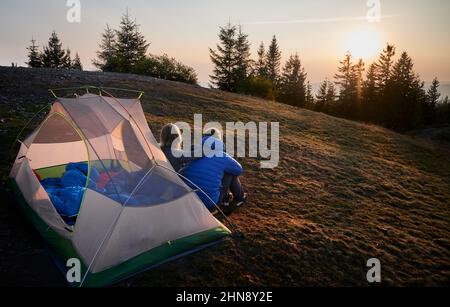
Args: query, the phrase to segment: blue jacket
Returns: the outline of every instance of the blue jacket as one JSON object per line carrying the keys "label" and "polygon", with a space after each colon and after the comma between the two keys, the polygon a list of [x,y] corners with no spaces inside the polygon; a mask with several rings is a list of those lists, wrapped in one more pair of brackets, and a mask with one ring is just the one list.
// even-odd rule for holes
{"label": "blue jacket", "polygon": [[[215,138],[212,147],[214,153],[220,154],[223,156],[211,156],[209,155],[192,162],[182,169],[181,169],[180,174],[186,177],[200,188],[217,204],[219,200],[222,182],[225,173],[227,173],[235,176],[239,176],[242,174],[243,170],[242,166],[234,159],[229,155],[224,152],[223,143]],[[200,198],[208,209],[215,207],[208,198],[200,191],[196,192]],[[203,143],[211,141],[210,137],[203,138]],[[196,187],[187,182],[187,183],[191,188],[196,189]]]}

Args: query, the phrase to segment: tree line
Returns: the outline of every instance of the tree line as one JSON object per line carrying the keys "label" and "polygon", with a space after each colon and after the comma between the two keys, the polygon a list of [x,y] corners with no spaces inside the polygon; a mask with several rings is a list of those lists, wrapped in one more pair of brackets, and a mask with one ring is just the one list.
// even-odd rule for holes
{"label": "tree line", "polygon": [[39,50],[39,46],[37,46],[34,38],[31,39],[31,45],[27,48],[28,52],[28,60],[26,63],[29,67],[36,68],[63,68],[81,70],[83,69],[78,52],[72,60],[71,55],[71,50],[68,48],[64,49],[60,40],[56,32],[54,30],[51,34],[47,45],[43,47],[42,51]]}
{"label": "tree line", "polygon": [[[147,54],[149,44],[142,33],[139,30],[139,25],[131,17],[128,12],[123,15],[118,30],[112,29],[107,25],[102,37],[97,54],[97,58],[93,60],[93,64],[102,71],[140,74],[162,79],[174,81],[178,81],[193,84],[197,84],[197,76],[194,69],[166,55],[157,55]],[[56,32],[53,32],[49,40],[48,46],[45,47],[41,53],[33,38],[31,46],[27,47],[28,53],[28,67],[34,67],[82,69],[81,61],[77,53],[72,61],[70,49],[64,50]]]}
{"label": "tree line", "polygon": [[311,87],[307,81],[307,74],[301,63],[298,54],[291,55],[283,67],[281,67],[281,52],[275,35],[273,36],[267,48],[262,41],[259,46],[256,60],[252,59],[250,50],[251,46],[248,40],[248,35],[242,32],[242,26],[235,26],[230,23],[223,27],[220,27],[219,38],[219,42],[214,50],[210,47],[210,57],[214,65],[213,74],[210,76],[212,85],[222,90],[258,96],[263,98],[276,99],[282,102],[301,107],[305,106],[307,101],[312,100],[312,94]]}
{"label": "tree line", "polygon": [[414,70],[414,64],[412,59],[406,51],[401,52],[398,58],[396,58],[396,47],[388,43],[377,60],[369,65],[366,71],[364,62],[360,59],[355,61],[350,53],[346,54],[339,65],[337,74],[334,76],[336,89],[328,79],[322,83],[312,109],[337,116],[374,123],[399,131],[407,131],[427,125],[450,123],[450,115],[448,101],[448,97],[441,99],[439,91],[439,81],[435,77],[429,89],[425,89],[425,84]]}
{"label": "tree line", "polygon": [[274,35],[266,51],[264,43],[259,44],[256,59],[252,59],[248,37],[243,31],[241,26],[229,24],[220,28],[218,43],[215,50],[210,48],[210,56],[214,66],[211,82],[214,86],[222,90],[252,95],[270,99],[275,99],[280,102],[329,114],[335,116],[374,123],[399,131],[406,131],[428,125],[450,123],[450,109],[448,97],[441,99],[439,91],[439,81],[435,78],[429,89],[425,89],[424,83],[414,71],[413,61],[407,52],[402,52],[397,60],[395,46],[388,44],[380,55],[378,60],[366,69],[363,59],[354,59],[350,53],[345,54],[344,58],[340,63],[333,80],[324,80],[316,94],[312,94],[312,88],[298,54],[292,54],[281,68],[281,51]]}
{"label": "tree line", "polygon": [[94,65],[103,71],[141,74],[157,78],[174,81],[178,81],[193,84],[197,84],[197,76],[195,70],[191,67],[185,65],[173,58],[169,57],[165,54],[161,56],[149,54],[147,54],[147,50],[150,45],[139,30],[139,25],[130,16],[127,11],[122,17],[118,30],[111,29],[108,25],[104,31],[101,42],[99,45],[100,49],[97,53],[97,59],[93,61]]}

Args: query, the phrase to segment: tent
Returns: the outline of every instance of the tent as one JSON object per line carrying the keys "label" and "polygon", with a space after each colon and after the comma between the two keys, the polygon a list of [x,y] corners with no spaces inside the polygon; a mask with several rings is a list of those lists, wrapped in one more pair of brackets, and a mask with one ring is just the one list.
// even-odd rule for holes
{"label": "tent", "polygon": [[[107,94],[104,88],[98,90],[98,94],[87,93],[73,98],[61,98],[57,97],[44,121],[22,142],[10,174],[10,182],[22,208],[41,234],[64,260],[79,258],[81,265],[81,279],[74,284],[80,286],[102,286],[111,284],[149,268],[208,246],[228,236],[231,232],[209,212],[193,190],[180,179],[160,149],[147,123],[139,98],[119,99]],[[72,214],[67,214],[57,203],[75,210]]]}

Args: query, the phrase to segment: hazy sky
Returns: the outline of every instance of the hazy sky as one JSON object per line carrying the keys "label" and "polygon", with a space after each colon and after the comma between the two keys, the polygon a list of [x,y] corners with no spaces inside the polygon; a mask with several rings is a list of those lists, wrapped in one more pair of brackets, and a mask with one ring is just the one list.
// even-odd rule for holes
{"label": "hazy sky", "polygon": [[291,53],[298,52],[308,73],[309,79],[314,83],[333,75],[339,60],[348,49],[371,60],[372,54],[380,52],[386,42],[394,43],[399,50],[407,50],[415,61],[416,69],[424,80],[430,80],[435,76],[444,81],[450,81],[450,0],[381,0],[381,22],[369,23],[365,17],[368,11],[366,0],[283,0],[164,0],[156,1],[142,0],[114,1],[98,0],[81,0],[81,23],[69,23],[66,18],[67,11],[66,0],[0,0],[0,65],[10,65],[12,61],[24,66],[30,38],[34,36],[40,46],[46,43],[52,30],[56,30],[66,47],[70,47],[73,53],[78,51],[85,69],[95,69],[90,62],[94,57],[101,34],[107,22],[111,27],[117,27],[126,7],[141,26],[141,30],[151,44],[148,52],[158,54],[166,53],[195,68],[202,84],[208,83],[212,67],[209,57],[208,47],[215,47],[219,26],[226,24],[229,20],[233,23],[241,23],[251,42],[253,54],[261,41],[268,43],[273,35],[277,36],[285,60]]}

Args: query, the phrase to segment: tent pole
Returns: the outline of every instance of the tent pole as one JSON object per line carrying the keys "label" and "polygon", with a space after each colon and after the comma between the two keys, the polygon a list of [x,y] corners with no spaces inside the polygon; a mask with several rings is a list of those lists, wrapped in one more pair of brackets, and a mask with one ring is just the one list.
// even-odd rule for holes
{"label": "tent pole", "polygon": [[[117,98],[108,92],[104,90],[103,91],[117,102],[125,111],[129,116],[136,126],[144,140],[152,156],[152,160],[156,161],[156,159],[152,149],[145,135],[134,118],[130,113],[122,104]],[[106,100],[104,101],[109,104]]]}
{"label": "tent pole", "polygon": [[54,98],[58,98],[58,97],[55,92],[56,91],[69,90],[78,90],[82,89],[86,90],[87,93],[90,93],[89,89],[98,89],[100,93],[99,94],[101,97],[101,92],[103,89],[107,89],[120,91],[134,93],[139,94],[139,95],[137,99],[143,98],[142,97],[145,93],[144,91],[125,89],[121,88],[107,87],[87,86],[82,86],[78,87],[69,87],[65,88],[49,89],[49,90]]}
{"label": "tent pole", "polygon": [[49,89],[49,90],[53,96],[53,97],[57,99],[58,98],[53,89]]}
{"label": "tent pole", "polygon": [[25,130],[37,116],[39,114],[45,110],[47,108],[52,106],[51,104],[47,104],[32,116],[32,117],[19,132],[13,143],[12,143],[8,154],[8,158],[10,157],[15,144],[18,142],[22,134]]}
{"label": "tent pole", "polygon": [[241,235],[243,234],[238,230],[238,229],[236,225],[230,220],[220,208],[211,198],[207,193],[203,191],[200,187],[184,176],[180,174],[174,170],[167,167],[163,165],[157,165],[176,174],[187,181],[194,186],[203,194],[204,194],[207,198],[216,208],[230,225],[233,231]]}

